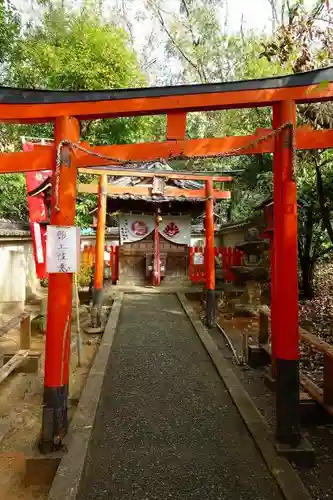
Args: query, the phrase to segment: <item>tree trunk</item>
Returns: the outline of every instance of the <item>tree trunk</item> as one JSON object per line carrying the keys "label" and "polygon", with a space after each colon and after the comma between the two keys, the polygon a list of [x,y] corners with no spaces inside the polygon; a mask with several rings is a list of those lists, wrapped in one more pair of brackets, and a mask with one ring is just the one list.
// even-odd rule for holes
{"label": "tree trunk", "polygon": [[329,209],[326,203],[323,182],[320,168],[316,163],[316,180],[318,196],[321,214],[322,216],[323,224],[333,245],[333,229],[330,218],[330,214]]}
{"label": "tree trunk", "polygon": [[303,238],[303,246],[299,239],[299,259],[301,271],[301,289],[303,293],[303,297],[308,300],[311,300],[313,297],[313,277],[314,263],[315,261],[311,252],[312,248],[313,232],[313,206],[308,206],[305,211],[305,227],[302,228],[302,236],[300,233],[299,238]]}
{"label": "tree trunk", "polygon": [[307,300],[312,300],[314,296],[313,283],[314,274],[313,271],[313,264],[310,259],[307,259],[303,260],[303,263],[301,263],[301,270],[302,276],[301,287],[303,294],[303,298]]}

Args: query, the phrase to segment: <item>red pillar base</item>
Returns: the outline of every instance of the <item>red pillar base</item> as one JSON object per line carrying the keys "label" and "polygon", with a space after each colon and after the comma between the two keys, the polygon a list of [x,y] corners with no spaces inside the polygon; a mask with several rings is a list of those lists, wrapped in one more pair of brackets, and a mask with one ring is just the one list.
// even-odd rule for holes
{"label": "red pillar base", "polygon": [[277,374],[276,381],[276,436],[279,443],[287,444],[293,447],[297,447],[300,443],[301,439],[300,428],[300,395],[299,372],[299,364],[298,360],[287,360],[276,358],[276,370]]}
{"label": "red pillar base", "polygon": [[42,429],[39,444],[39,449],[41,453],[46,454],[62,450],[64,446],[62,441],[68,430],[68,419],[67,415],[68,405],[68,386],[66,385],[60,387],[44,387]]}
{"label": "red pillar base", "polygon": [[215,290],[206,290],[206,312],[207,326],[210,328],[214,328],[216,325],[216,294]]}

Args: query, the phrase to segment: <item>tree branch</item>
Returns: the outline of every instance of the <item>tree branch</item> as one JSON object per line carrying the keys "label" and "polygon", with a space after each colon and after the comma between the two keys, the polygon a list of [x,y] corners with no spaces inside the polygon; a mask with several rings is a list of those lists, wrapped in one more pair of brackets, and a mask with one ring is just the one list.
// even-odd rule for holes
{"label": "tree branch", "polygon": [[174,38],[166,25],[166,24],[159,8],[157,8],[156,13],[161,25],[163,29],[174,46],[179,52],[182,56],[195,70],[198,74],[201,81],[201,83],[205,81],[201,74],[200,69],[187,55],[184,51],[179,45]]}
{"label": "tree branch", "polygon": [[325,196],[323,182],[320,167],[318,163],[316,158],[314,158],[315,163],[316,179],[317,190],[319,202],[320,209],[323,221],[324,226],[332,243],[333,243],[333,229],[330,218],[330,213],[325,200]]}
{"label": "tree branch", "polygon": [[[188,28],[190,32],[192,41],[192,45],[194,49],[199,45],[200,41],[197,40],[194,34],[191,17],[191,14],[187,4],[187,0],[181,0],[181,3],[185,11],[188,23]],[[198,57],[198,68],[200,65],[200,71],[203,78],[204,82],[207,82],[207,78],[205,72],[204,65],[201,59],[201,58]]]}

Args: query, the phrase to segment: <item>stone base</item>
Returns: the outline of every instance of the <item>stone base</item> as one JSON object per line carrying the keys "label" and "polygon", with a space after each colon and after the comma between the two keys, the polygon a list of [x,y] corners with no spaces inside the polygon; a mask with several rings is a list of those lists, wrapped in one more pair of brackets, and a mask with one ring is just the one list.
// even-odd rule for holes
{"label": "stone base", "polygon": [[264,366],[270,363],[270,358],[267,352],[260,347],[259,345],[253,344],[249,344],[248,347],[248,364],[253,367]]}
{"label": "stone base", "polygon": [[283,456],[298,466],[309,467],[314,467],[316,464],[316,459],[315,452],[310,442],[303,437],[302,436],[299,446],[293,447],[287,444],[277,443],[275,444],[276,450],[279,455]]}
{"label": "stone base", "polygon": [[56,452],[49,454],[44,455],[40,454],[37,451],[31,455],[26,457],[25,460],[24,483],[26,487],[33,485],[50,485],[52,484],[61,460],[65,454],[65,452]]}
{"label": "stone base", "polygon": [[93,327],[89,325],[88,325],[84,327],[84,332],[88,334],[100,334],[104,332],[105,328],[104,326],[98,327]]}
{"label": "stone base", "polygon": [[[15,368],[14,372],[19,373],[37,373],[40,369],[40,363],[41,353],[32,353],[25,359],[20,363],[20,365]],[[4,364],[8,362],[15,354],[16,353],[9,353],[3,355],[3,362]]]}

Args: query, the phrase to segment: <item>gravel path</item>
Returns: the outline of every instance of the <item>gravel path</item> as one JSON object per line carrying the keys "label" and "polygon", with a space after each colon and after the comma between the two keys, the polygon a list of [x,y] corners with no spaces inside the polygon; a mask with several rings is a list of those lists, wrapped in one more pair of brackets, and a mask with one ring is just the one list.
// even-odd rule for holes
{"label": "gravel path", "polygon": [[169,498],[173,500],[269,500],[283,498],[274,480],[270,475],[212,363],[175,296],[171,295],[135,295],[125,294],[119,327],[109,361],[83,478],[81,482],[78,500],[165,500]]}

